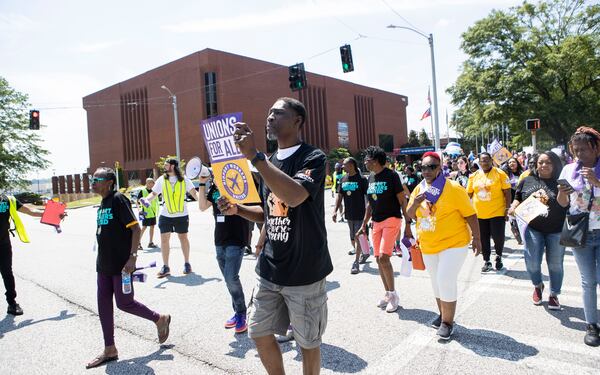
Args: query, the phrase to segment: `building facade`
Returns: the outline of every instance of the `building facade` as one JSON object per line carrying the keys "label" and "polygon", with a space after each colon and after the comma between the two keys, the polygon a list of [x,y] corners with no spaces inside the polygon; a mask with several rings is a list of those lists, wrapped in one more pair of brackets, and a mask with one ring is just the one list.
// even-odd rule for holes
{"label": "building facade", "polygon": [[220,114],[242,112],[244,120],[255,133],[259,149],[271,152],[272,145],[267,145],[265,129],[267,112],[276,98],[284,96],[295,97],[305,104],[308,114],[302,133],[304,141],[327,151],[339,147],[347,147],[352,153],[372,145],[380,145],[389,152],[407,142],[406,108],[408,97],[307,72],[308,87],[292,93],[289,88],[288,67],[211,49],[205,49],[159,67],[84,97],[83,106],[87,113],[88,136],[91,172],[101,165],[111,166],[118,161],[130,179],[142,179],[151,174],[155,163],[160,157],[176,154],[173,105],[169,93],[160,87],[165,86],[176,96],[178,113],[181,158],[185,160],[197,155],[204,161],[208,158],[200,128],[201,120]]}

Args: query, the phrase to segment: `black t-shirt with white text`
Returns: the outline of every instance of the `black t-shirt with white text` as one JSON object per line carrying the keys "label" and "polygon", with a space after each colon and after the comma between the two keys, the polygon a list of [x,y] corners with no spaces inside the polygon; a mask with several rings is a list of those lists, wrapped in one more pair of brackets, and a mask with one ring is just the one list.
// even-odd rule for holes
{"label": "black t-shirt with white text", "polygon": [[342,194],[345,211],[345,220],[363,220],[366,208],[365,197],[367,191],[368,183],[366,178],[360,175],[360,173],[356,173],[354,176],[346,175],[340,180],[337,189],[338,194]]}
{"label": "black t-shirt with white text", "polygon": [[515,195],[515,199],[522,203],[532,194],[541,189],[545,191],[549,199],[548,202],[549,211],[547,217],[537,217],[529,223],[529,227],[537,231],[544,233],[556,233],[561,232],[565,219],[567,208],[560,206],[556,199],[558,193],[557,180],[553,179],[542,179],[532,175],[528,175],[517,186]]}
{"label": "black t-shirt with white text", "polygon": [[249,245],[249,221],[238,215],[226,216],[222,215],[218,207],[217,202],[221,195],[215,183],[211,187],[207,193],[207,200],[212,203],[213,211],[215,222],[214,238],[215,246],[239,246],[241,247]]}
{"label": "black t-shirt with white text", "polygon": [[96,269],[98,273],[106,275],[119,275],[130,256],[132,245],[132,233],[131,226],[137,225],[137,220],[132,210],[130,201],[125,196],[118,192],[111,192],[107,197],[103,199],[97,212],[97,234],[98,252]]}
{"label": "black t-shirt with white text", "polygon": [[421,179],[415,174],[411,174],[413,175],[405,175],[404,178],[404,183],[407,187],[410,193],[412,193],[412,192],[417,185],[421,182]]}
{"label": "black t-shirt with white text", "polygon": [[371,173],[369,177],[367,194],[372,212],[372,220],[376,222],[381,222],[391,217],[401,218],[402,216],[400,203],[398,201],[397,194],[404,191],[398,173],[392,171],[388,168],[384,168],[381,172],[377,174]]}
{"label": "black t-shirt with white text", "polygon": [[265,245],[257,262],[256,271],[261,277],[273,283],[284,286],[295,286],[308,285],[321,280],[331,273],[333,269],[327,243],[324,213],[324,190],[326,155],[320,150],[303,142],[294,153],[283,160],[278,160],[276,151],[269,159],[273,165],[302,185],[310,195],[296,207],[290,207],[273,193],[265,183],[261,181],[261,192],[264,204],[266,235]]}
{"label": "black t-shirt with white text", "polygon": [[[10,242],[10,236],[9,232],[10,226],[10,203],[9,199],[6,195],[2,194],[0,197],[0,243]],[[18,210],[24,205],[16,199],[16,209]]]}

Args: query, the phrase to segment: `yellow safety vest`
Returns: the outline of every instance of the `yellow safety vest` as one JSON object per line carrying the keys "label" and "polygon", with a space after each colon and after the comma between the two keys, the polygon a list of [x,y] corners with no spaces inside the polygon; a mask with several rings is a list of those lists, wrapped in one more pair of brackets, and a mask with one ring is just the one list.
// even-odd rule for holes
{"label": "yellow safety vest", "polygon": [[[145,216],[146,219],[155,218],[157,214],[159,207],[159,200],[157,196],[156,198],[151,201],[149,207],[145,207],[144,205],[140,205],[141,209],[146,213]],[[142,196],[145,197],[149,195],[149,194],[146,188],[145,188],[143,189],[142,190]]]}
{"label": "yellow safety vest", "polygon": [[184,200],[186,195],[185,186],[185,181],[176,181],[174,188],[171,184],[168,178],[165,178],[163,182],[162,193],[165,205],[167,209],[170,214],[180,213],[184,212],[185,202]]}
{"label": "yellow safety vest", "polygon": [[22,242],[26,243],[30,242],[24,227],[20,218],[17,212],[16,203],[16,198],[12,196],[8,196],[9,202],[9,207],[10,217],[15,224],[15,228],[19,237]]}

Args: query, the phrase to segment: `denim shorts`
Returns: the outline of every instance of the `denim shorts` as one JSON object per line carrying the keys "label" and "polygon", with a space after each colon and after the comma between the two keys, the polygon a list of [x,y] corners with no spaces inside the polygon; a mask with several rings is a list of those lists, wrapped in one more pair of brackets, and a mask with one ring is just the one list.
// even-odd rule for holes
{"label": "denim shorts", "polygon": [[295,340],[301,348],[312,349],[320,346],[322,336],[325,331],[327,323],[327,306],[326,281],[323,279],[312,284],[300,286],[281,286],[270,282],[264,278],[258,277],[257,283],[253,290],[248,312],[249,316],[248,334],[251,339],[276,334],[285,335],[287,328],[291,324]]}

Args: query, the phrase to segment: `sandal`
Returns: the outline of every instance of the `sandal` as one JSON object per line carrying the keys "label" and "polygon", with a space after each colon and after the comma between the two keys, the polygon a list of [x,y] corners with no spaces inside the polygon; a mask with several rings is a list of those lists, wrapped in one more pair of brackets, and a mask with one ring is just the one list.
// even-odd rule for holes
{"label": "sandal", "polygon": [[164,343],[167,339],[169,335],[170,325],[171,319],[171,315],[167,315],[166,324],[163,325],[163,327],[157,327],[158,337],[159,342],[160,344]]}
{"label": "sandal", "polygon": [[118,360],[118,355],[112,356],[106,356],[104,354],[97,356],[94,360],[86,365],[86,369],[89,369],[97,367],[106,363]]}

